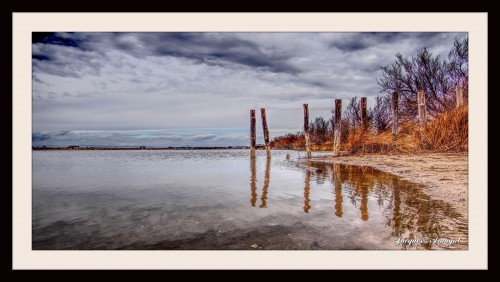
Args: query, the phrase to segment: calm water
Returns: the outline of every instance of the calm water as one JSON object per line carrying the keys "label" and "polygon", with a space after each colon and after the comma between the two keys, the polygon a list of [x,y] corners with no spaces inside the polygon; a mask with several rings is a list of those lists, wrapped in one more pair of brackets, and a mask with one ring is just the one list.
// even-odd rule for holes
{"label": "calm water", "polygon": [[[309,162],[299,158],[299,153],[294,151],[272,151],[272,159],[266,159],[264,151],[257,151],[257,157],[252,161],[248,150],[215,150],[159,151],[139,150],[135,151],[33,151],[33,249],[306,249],[416,249],[467,248],[467,224],[449,205],[431,198],[419,186],[370,168]],[[395,243],[397,237],[408,238],[434,238],[461,239],[460,243],[451,245],[426,243],[409,246]]]}

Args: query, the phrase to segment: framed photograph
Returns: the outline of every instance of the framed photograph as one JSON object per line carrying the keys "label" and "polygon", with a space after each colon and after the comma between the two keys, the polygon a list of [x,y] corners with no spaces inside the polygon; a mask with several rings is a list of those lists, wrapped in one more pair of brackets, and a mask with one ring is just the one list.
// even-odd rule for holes
{"label": "framed photograph", "polygon": [[13,269],[483,269],[487,267],[487,203],[487,13],[13,13]]}

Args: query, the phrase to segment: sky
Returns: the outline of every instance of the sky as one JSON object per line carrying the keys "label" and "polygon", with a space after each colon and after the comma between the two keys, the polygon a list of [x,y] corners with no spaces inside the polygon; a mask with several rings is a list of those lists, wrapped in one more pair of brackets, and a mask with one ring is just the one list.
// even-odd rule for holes
{"label": "sky", "polygon": [[257,109],[257,143],[263,143],[260,108],[265,108],[271,138],[302,130],[304,102],[309,104],[310,121],[317,117],[330,118],[335,99],[349,99],[353,97],[368,97],[368,107],[380,91],[376,81],[381,73],[380,68],[393,62],[397,53],[408,56],[425,47],[435,54],[446,57],[455,39],[466,37],[465,33],[260,33],[101,33],[33,33],[32,50],[32,108],[32,146],[114,146],[119,147],[138,146],[157,147],[180,146],[249,146],[249,110]]}

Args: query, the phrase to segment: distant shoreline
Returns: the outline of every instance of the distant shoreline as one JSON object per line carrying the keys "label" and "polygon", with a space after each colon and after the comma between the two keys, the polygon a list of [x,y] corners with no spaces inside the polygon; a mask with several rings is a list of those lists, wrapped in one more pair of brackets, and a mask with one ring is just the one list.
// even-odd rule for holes
{"label": "distant shoreline", "polygon": [[[87,150],[233,150],[250,149],[250,147],[242,146],[213,147],[143,147],[129,147],[125,148],[115,147],[90,147],[70,146],[65,147],[32,147],[32,151],[53,150],[66,150],[70,151]],[[260,150],[265,149],[264,146],[260,147],[260,146],[255,149]]]}

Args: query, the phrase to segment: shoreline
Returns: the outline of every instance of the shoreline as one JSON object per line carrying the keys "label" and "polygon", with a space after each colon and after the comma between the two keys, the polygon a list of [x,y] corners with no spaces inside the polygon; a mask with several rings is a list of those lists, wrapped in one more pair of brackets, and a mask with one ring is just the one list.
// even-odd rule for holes
{"label": "shoreline", "polygon": [[393,174],[411,182],[424,185],[425,192],[434,199],[441,200],[448,203],[468,222],[468,152],[462,153],[424,153],[416,155],[398,154],[369,154],[332,157],[334,156],[321,156],[313,157],[311,161],[318,162],[347,164],[351,165],[368,166]]}
{"label": "shoreline", "polygon": [[[31,151],[47,151],[60,150],[75,151],[98,150],[241,150],[246,149],[244,150],[249,150],[249,148],[245,147],[232,146],[224,147],[143,147],[145,148],[137,147],[86,147],[72,146],[76,148],[66,147],[33,147]],[[256,150],[266,150],[263,148],[256,148]]]}

